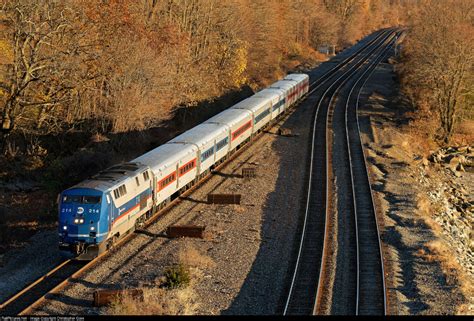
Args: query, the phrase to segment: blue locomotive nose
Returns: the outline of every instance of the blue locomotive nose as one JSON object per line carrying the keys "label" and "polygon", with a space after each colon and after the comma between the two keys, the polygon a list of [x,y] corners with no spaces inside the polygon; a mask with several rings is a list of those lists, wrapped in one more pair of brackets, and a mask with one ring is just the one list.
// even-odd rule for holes
{"label": "blue locomotive nose", "polygon": [[102,198],[101,194],[91,195],[90,189],[88,192],[89,195],[84,195],[86,191],[75,190],[68,193],[63,193],[59,210],[59,235],[64,243],[72,243],[82,241],[94,243],[99,227]]}

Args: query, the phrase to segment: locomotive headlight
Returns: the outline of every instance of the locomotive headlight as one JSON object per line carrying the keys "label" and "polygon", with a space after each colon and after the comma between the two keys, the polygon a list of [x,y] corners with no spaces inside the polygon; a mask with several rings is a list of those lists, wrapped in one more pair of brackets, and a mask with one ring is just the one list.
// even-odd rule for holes
{"label": "locomotive headlight", "polygon": [[64,232],[65,231],[67,230],[67,226],[65,224],[63,227]]}
{"label": "locomotive headlight", "polygon": [[77,224],[79,223],[79,219],[75,218],[77,219],[74,219],[74,223]]}
{"label": "locomotive headlight", "polygon": [[95,229],[94,225],[93,227],[92,225],[90,228],[91,231],[94,231]]}
{"label": "locomotive headlight", "polygon": [[81,224],[84,223],[84,219],[80,218],[82,219],[79,219],[79,223]]}

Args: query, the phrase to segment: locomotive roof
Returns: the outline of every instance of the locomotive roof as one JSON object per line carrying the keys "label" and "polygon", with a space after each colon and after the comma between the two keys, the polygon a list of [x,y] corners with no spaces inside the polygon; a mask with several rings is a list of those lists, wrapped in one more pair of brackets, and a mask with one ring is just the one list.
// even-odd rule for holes
{"label": "locomotive roof", "polygon": [[130,177],[132,177],[143,171],[147,169],[147,166],[134,162],[128,162],[115,165],[101,171],[97,174],[88,179],[81,182],[77,184],[71,188],[89,188],[101,191],[105,191],[113,187],[122,183]]}

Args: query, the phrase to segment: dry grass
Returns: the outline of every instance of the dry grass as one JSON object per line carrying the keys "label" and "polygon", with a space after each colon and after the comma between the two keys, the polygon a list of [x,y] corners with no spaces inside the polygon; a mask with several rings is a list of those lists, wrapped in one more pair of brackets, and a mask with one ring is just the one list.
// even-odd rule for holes
{"label": "dry grass", "polygon": [[[430,251],[430,255],[432,259],[440,262],[442,270],[446,276],[448,284],[454,284],[458,283],[463,294],[467,298],[472,298],[474,295],[474,287],[471,278],[465,273],[464,273],[462,268],[456,260],[452,248],[448,246],[445,242],[439,239],[426,243],[426,248]],[[473,314],[474,310],[471,310],[470,313]],[[461,307],[462,311],[465,307]],[[462,313],[461,311],[458,312]]]}
{"label": "dry grass", "polygon": [[458,126],[452,138],[452,144],[455,145],[462,145],[460,146],[468,145],[472,145],[474,141],[474,120],[468,119],[464,119]]}
{"label": "dry grass", "polygon": [[191,287],[170,290],[166,290],[158,287],[143,288],[143,300],[127,295],[122,296],[118,298],[106,309],[105,314],[110,315],[189,315],[194,314],[197,308],[195,290]]}
{"label": "dry grass", "polygon": [[235,213],[244,213],[246,209],[245,208],[244,206],[238,205],[233,205],[233,209]]}
{"label": "dry grass", "polygon": [[439,147],[435,141],[435,137],[438,131],[439,126],[435,117],[420,117],[420,115],[415,113],[408,112],[406,117],[412,117],[413,119],[407,126],[403,126],[408,138],[409,138],[410,145],[416,149],[413,151],[423,154],[427,154],[431,150],[437,149]]}
{"label": "dry grass", "polygon": [[438,206],[431,201],[425,193],[419,193],[417,199],[417,209],[418,213],[421,217],[434,233],[434,234],[438,236],[442,235],[442,227],[432,218],[432,214],[438,209]]}
{"label": "dry grass", "polygon": [[205,268],[214,268],[216,265],[214,261],[208,256],[204,255],[191,245],[186,242],[183,247],[180,251],[178,255],[179,257],[179,261],[183,264],[187,266],[200,269]]}
{"label": "dry grass", "polygon": [[[438,262],[445,276],[447,285],[452,286],[458,286],[464,296],[468,300],[474,296],[474,287],[471,278],[465,273],[464,273],[462,268],[456,260],[452,250],[443,239],[438,238],[425,244],[426,249],[422,248],[417,251],[416,255],[422,258],[428,262]],[[458,307],[457,314],[466,315],[472,315],[474,312],[473,306],[468,303],[467,304],[463,304]]]}
{"label": "dry grass", "polygon": [[[419,249],[416,254],[420,257],[424,258],[428,262],[439,262],[444,273],[446,278],[446,283],[449,285],[456,285],[459,281],[459,272],[458,272],[461,268],[455,259],[452,254],[452,250],[449,249],[441,239],[437,239],[432,241],[425,243],[425,248]],[[463,284],[460,282],[461,286]]]}
{"label": "dry grass", "polygon": [[196,302],[197,295],[195,291],[195,287],[202,277],[202,269],[211,269],[216,266],[215,262],[209,257],[203,254],[192,245],[191,242],[185,239],[180,245],[177,255],[180,264],[189,267],[190,277],[190,282],[188,286],[175,289],[166,289],[161,287],[164,278],[158,278],[155,286],[143,288],[143,300],[128,295],[124,295],[118,298],[106,309],[105,314],[114,315],[191,315],[196,313],[198,305]]}

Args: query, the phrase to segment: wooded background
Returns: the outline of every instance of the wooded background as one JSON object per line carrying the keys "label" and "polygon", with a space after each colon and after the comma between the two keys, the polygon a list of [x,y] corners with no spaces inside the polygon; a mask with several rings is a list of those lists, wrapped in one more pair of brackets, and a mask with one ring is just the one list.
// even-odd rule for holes
{"label": "wooded background", "polygon": [[208,100],[245,85],[258,88],[282,76],[288,58],[295,56],[314,56],[316,47],[327,43],[336,44],[339,48],[349,45],[380,26],[398,25],[400,14],[405,14],[405,1],[381,0],[232,0],[221,1],[207,0],[111,0],[107,1],[67,0],[34,1],[26,0],[2,0],[0,15],[1,38],[0,43],[0,102],[3,128],[33,135],[55,134],[69,130],[80,130],[92,133],[124,132],[145,129],[168,117],[172,109],[178,106],[191,107],[204,100]]}
{"label": "wooded background", "polygon": [[466,135],[469,131],[468,140],[463,143],[473,144],[474,130],[474,37],[474,8],[472,0],[447,0],[439,1],[421,1],[418,6],[414,6],[407,16],[410,26],[406,40],[403,44],[401,63],[398,67],[398,72],[401,77],[402,93],[408,98],[415,109],[417,116],[425,120],[419,123],[421,130],[426,131],[430,134],[427,138],[432,138],[442,144],[449,144],[457,126],[464,120]]}
{"label": "wooded background", "polygon": [[[173,126],[185,131],[192,124],[186,116],[187,112],[201,115],[201,121],[215,112],[207,105],[214,100],[228,105],[245,97],[250,89],[256,91],[302,65],[308,66],[326,58],[316,50],[321,45],[334,44],[339,50],[352,44],[371,32],[382,27],[402,25],[407,27],[407,37],[402,46],[400,62],[397,66],[402,91],[419,117],[426,119],[425,130],[442,144],[448,144],[461,118],[473,118],[473,7],[470,0],[229,0],[222,1],[206,0],[0,0],[0,168],[0,178],[7,180],[23,175],[32,177],[31,170],[48,169],[50,174],[39,179],[49,182],[56,180],[54,191],[81,179],[109,165],[138,155],[170,138],[154,131],[148,140],[138,141],[132,133],[142,133],[160,127],[170,134],[178,133],[162,124],[176,115],[177,111],[184,111],[181,121]],[[90,149],[90,141],[106,141],[110,138],[111,142],[99,151]],[[226,102],[225,97],[234,93],[238,95]]]}

